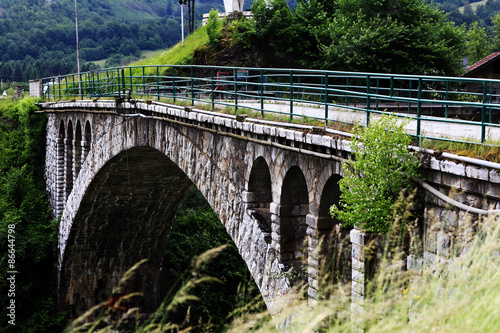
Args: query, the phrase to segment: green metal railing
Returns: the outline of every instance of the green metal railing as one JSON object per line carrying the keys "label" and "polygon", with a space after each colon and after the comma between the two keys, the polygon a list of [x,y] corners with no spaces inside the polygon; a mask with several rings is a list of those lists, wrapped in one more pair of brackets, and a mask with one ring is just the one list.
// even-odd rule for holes
{"label": "green metal railing", "polygon": [[[477,126],[482,144],[486,141],[487,128],[499,127],[500,109],[500,80],[475,79],[458,77],[421,76],[311,70],[197,66],[142,66],[120,67],[42,79],[45,100],[55,100],[110,97],[119,98],[167,99],[173,102],[208,103],[214,109],[216,105],[232,107],[235,113],[242,108],[259,112],[263,115],[269,113],[285,115],[291,120],[295,117],[317,118],[327,122],[337,121],[334,116],[336,107],[364,112],[366,116],[365,126],[369,126],[372,114],[394,114],[416,121],[416,140],[418,145],[423,138],[473,143],[466,140],[455,140],[426,136],[423,122],[453,123]],[[306,115],[297,112],[299,104],[322,111]],[[287,111],[278,111],[270,106],[286,102]]]}

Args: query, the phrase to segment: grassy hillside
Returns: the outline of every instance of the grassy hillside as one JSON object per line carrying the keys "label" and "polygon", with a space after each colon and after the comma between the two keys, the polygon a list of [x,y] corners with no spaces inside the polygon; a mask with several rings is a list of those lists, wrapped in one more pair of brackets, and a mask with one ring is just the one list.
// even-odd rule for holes
{"label": "grassy hillside", "polygon": [[208,37],[205,27],[201,27],[185,39],[184,45],[180,42],[168,49],[158,52],[154,56],[129,64],[132,66],[155,65],[163,65],[186,64],[192,62],[194,50],[208,43]]}
{"label": "grassy hillside", "polygon": [[[471,8],[475,13],[477,8],[480,5],[485,5],[488,0],[480,0],[482,1],[474,2],[470,3]],[[459,12],[463,14],[465,6],[462,6],[458,8]]]}

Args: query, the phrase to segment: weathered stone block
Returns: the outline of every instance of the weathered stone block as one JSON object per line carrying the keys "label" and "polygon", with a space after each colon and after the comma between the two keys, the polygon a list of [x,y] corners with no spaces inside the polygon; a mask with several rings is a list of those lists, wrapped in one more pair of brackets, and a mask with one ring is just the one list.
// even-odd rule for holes
{"label": "weathered stone block", "polygon": [[466,169],[466,173],[467,177],[488,181],[489,177],[489,171],[487,168],[470,165],[467,165]]}

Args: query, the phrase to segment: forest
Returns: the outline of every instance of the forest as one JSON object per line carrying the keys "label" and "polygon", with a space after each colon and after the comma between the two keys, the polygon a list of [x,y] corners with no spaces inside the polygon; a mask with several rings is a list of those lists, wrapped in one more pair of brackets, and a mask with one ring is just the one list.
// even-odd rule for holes
{"label": "forest", "polygon": [[[0,80],[4,82],[8,81],[25,82],[29,79],[59,75],[76,72],[76,54],[75,9],[73,1],[17,0],[0,1],[0,66]],[[105,59],[115,55],[119,58],[132,56],[138,59],[141,50],[166,49],[181,40],[181,26],[180,7],[176,0],[153,0],[141,1],[137,0],[127,1],[119,0],[107,1],[83,0],[77,2],[78,10],[80,53],[82,71],[89,70],[94,66],[90,61]],[[223,1],[199,0],[196,3],[196,21],[200,24],[201,14],[213,8],[223,10]],[[108,65],[122,65],[119,61]]]}

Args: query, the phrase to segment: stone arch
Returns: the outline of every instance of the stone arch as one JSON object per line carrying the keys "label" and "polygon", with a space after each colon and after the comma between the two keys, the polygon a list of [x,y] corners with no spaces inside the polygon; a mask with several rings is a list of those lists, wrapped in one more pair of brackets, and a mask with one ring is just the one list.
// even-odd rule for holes
{"label": "stone arch", "polygon": [[78,176],[81,168],[82,160],[82,126],[80,120],[78,119],[76,123],[75,130],[75,138],[73,142],[73,183],[75,183],[76,179]]}
{"label": "stone arch", "polygon": [[76,305],[80,311],[105,300],[114,288],[125,271],[143,258],[147,258],[148,262],[138,271],[137,277],[130,281],[120,293],[124,294],[139,290],[144,292],[145,298],[136,304],[147,310],[154,310],[161,300],[155,282],[159,279],[162,249],[178,206],[192,183],[180,168],[163,154],[152,148],[146,147],[136,147],[117,154],[101,168],[88,188],[80,203],[80,207],[73,221],[66,245],[61,272],[61,289],[67,291],[65,302]]}
{"label": "stone arch", "polygon": [[65,148],[65,199],[67,200],[73,188],[73,173],[74,175],[73,168],[73,137],[74,139],[73,132],[73,123],[69,119],[67,127],[67,134],[64,142]]}
{"label": "stone arch", "polygon": [[306,236],[307,228],[306,219],[309,209],[309,198],[307,184],[302,170],[297,166],[292,166],[287,172],[283,181],[280,206],[280,260],[285,271],[290,271],[292,268],[297,274],[301,275],[307,262],[308,257],[307,240]]}
{"label": "stone arch", "polygon": [[325,185],[322,192],[320,202],[317,226],[320,242],[319,256],[323,261],[319,263],[320,275],[328,277],[332,283],[349,283],[351,279],[351,243],[349,239],[349,233],[352,227],[343,227],[341,221],[331,216],[329,210],[332,205],[338,205],[340,201],[341,191],[338,183],[342,178],[342,176],[335,174],[330,176]]}
{"label": "stone arch", "polygon": [[268,164],[264,158],[260,156],[253,162],[248,182],[247,201],[247,206],[249,210],[249,214],[256,220],[261,230],[265,236],[265,240],[268,245],[271,241],[271,233],[272,231],[270,205],[272,201],[272,194],[271,177]]}
{"label": "stone arch", "polygon": [[[159,237],[162,233],[156,230],[134,226],[113,227],[105,222],[106,218],[92,218],[84,214],[100,214],[109,206],[131,205],[134,201],[127,191],[129,181],[136,181],[133,173],[123,173],[127,177],[118,177],[115,171],[128,165],[129,170],[133,170],[134,163],[144,163],[154,158],[176,166],[181,172],[168,173],[193,184],[201,191],[235,243],[267,302],[274,296],[275,289],[269,288],[267,275],[272,271],[258,272],[261,258],[253,255],[258,245],[265,244],[262,233],[243,235],[243,229],[239,224],[244,214],[241,189],[245,188],[245,155],[247,142],[178,126],[166,126],[162,121],[117,117],[110,121],[109,116],[93,115],[92,120],[93,126],[91,151],[81,168],[86,177],[79,177],[66,204],[59,228],[59,277],[62,302],[80,308],[77,304],[84,304],[83,308],[94,304],[104,293],[99,291],[109,286],[127,269],[126,260],[130,261],[134,256],[98,260],[91,263],[84,258],[92,249],[102,249],[103,245],[86,246],[89,233],[97,233],[105,224],[119,233],[122,228],[134,232],[145,232],[149,235]],[[147,302],[153,307],[159,294],[155,287],[155,277],[159,266],[155,264],[154,251],[149,248],[158,246],[158,241],[136,243],[135,247],[144,253],[151,253],[152,258],[144,269],[136,285],[144,286]],[[152,214],[165,219],[168,215],[155,209],[162,205],[146,204],[144,213]],[[119,192],[106,184],[95,182],[98,178],[107,181],[115,181],[121,192],[117,195],[110,194]],[[147,175],[150,170],[164,173],[165,166],[153,165],[141,172]],[[141,182],[150,185],[162,183],[160,178]],[[100,197],[94,196],[95,200],[89,199],[93,189],[101,191]],[[269,255],[271,264],[265,266],[277,267],[277,258]],[[163,195],[165,205],[171,198],[180,199],[181,195],[169,196]],[[179,184],[167,184],[164,188],[185,188]],[[143,195],[149,195],[155,191],[142,189]],[[112,123],[113,127],[100,126],[105,122]],[[271,280],[273,285],[280,283],[281,279]],[[122,214],[127,210],[117,209],[116,214]],[[95,271],[99,272],[105,279],[96,277]],[[128,246],[124,240],[118,246]],[[163,227],[168,229],[168,224],[164,222]],[[108,253],[109,249],[104,248],[104,254]],[[109,201],[113,196],[115,201]]]}
{"label": "stone arch", "polygon": [[92,138],[92,132],[90,122],[88,119],[85,123],[84,136],[82,139],[82,163],[84,162],[91,148]]}

